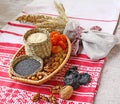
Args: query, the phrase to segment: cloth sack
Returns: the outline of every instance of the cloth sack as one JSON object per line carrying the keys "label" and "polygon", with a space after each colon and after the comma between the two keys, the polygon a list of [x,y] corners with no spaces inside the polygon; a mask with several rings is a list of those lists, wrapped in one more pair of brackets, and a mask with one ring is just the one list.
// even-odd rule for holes
{"label": "cloth sack", "polygon": [[[80,51],[82,46],[84,50],[89,58],[93,60],[98,60],[107,56],[110,51],[115,45],[117,42],[117,37],[115,35],[99,31],[99,27],[98,29],[93,29],[95,28],[89,29],[87,30],[79,26],[80,24],[76,21],[77,22],[73,21],[69,21],[66,26],[64,32],[65,36],[66,34],[71,41],[72,43],[72,55],[76,55],[80,53],[79,49]],[[76,30],[76,27],[80,27],[78,28]]]}

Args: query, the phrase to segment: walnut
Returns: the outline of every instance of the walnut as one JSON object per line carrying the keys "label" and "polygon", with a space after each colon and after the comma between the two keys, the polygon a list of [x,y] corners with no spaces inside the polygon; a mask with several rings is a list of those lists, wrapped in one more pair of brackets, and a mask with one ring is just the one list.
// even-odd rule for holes
{"label": "walnut", "polygon": [[44,101],[49,102],[49,101],[48,97],[41,95],[40,98],[41,99]]}
{"label": "walnut", "polygon": [[39,100],[40,96],[40,94],[38,93],[34,95],[32,99],[33,102],[37,102]]}
{"label": "walnut", "polygon": [[42,72],[38,72],[36,75],[36,76],[39,80],[48,75],[46,74],[48,73]]}
{"label": "walnut", "polygon": [[49,99],[49,103],[50,102],[53,104],[57,104],[57,98],[55,96],[51,95],[50,95],[48,99]]}
{"label": "walnut", "polygon": [[59,94],[60,91],[62,87],[61,85],[57,85],[52,88],[50,89],[52,90],[50,90],[52,94]]}
{"label": "walnut", "polygon": [[61,88],[63,89],[60,90],[60,94],[59,92],[61,98],[66,100],[70,98],[72,96],[73,92],[73,87],[69,85],[67,85]]}

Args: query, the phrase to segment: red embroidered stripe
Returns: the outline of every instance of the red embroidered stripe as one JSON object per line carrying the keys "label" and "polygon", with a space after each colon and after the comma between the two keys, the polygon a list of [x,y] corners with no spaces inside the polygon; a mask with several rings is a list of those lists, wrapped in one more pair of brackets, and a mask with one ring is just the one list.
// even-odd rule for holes
{"label": "red embroidered stripe", "polygon": [[23,45],[19,44],[14,43],[16,44],[12,43],[2,42],[0,42],[0,46],[6,46],[6,48],[14,47],[19,48]]}
{"label": "red embroidered stripe", "polygon": [[[76,17],[70,16],[66,16],[69,18],[73,19],[82,20],[93,21],[106,22],[117,22],[117,20],[107,20],[97,19],[85,18]],[[57,16],[59,15],[47,13],[38,13],[40,14],[52,16]],[[22,13],[27,14],[29,14],[27,12],[23,11],[22,12]]]}
{"label": "red embroidered stripe", "polygon": [[24,35],[20,34],[17,33],[4,30],[0,30],[1,33],[6,33],[18,36],[22,36]]}
{"label": "red embroidered stripe", "polygon": [[22,24],[18,24],[10,22],[8,22],[8,25],[19,27],[28,28],[35,28],[35,26],[33,26]]}

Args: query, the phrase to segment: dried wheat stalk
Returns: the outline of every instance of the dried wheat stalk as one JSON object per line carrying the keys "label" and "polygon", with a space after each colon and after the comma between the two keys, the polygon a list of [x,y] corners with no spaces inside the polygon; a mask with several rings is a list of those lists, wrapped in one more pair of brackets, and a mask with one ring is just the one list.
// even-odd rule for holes
{"label": "dried wheat stalk", "polygon": [[59,3],[59,4],[55,1],[54,0],[55,7],[57,10],[59,14],[57,17],[53,17],[44,15],[25,15],[19,16],[16,20],[20,22],[29,22],[34,24],[37,28],[41,28],[46,29],[50,32],[53,31],[57,31],[61,33],[63,33],[63,31],[68,20],[67,15],[66,17],[65,10],[63,4]]}

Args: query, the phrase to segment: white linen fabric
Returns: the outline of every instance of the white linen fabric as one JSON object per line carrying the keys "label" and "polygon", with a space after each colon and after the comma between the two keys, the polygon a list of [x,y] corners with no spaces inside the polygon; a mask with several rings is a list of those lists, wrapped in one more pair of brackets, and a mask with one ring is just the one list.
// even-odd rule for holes
{"label": "white linen fabric", "polygon": [[[73,19],[80,23],[81,26],[87,29],[88,29],[93,26],[96,25],[100,26],[104,32],[106,32],[112,34],[114,30],[117,23],[119,13],[120,9],[120,1],[116,0],[94,0],[90,1],[86,0],[56,0],[59,2],[63,3],[64,7],[66,11],[66,15],[71,19]],[[32,14],[51,14],[51,16],[54,15],[58,15],[57,10],[55,8],[54,4],[54,0],[33,0],[33,2],[32,2],[26,6],[25,7],[23,10],[24,11],[23,15],[25,13],[29,14],[33,13]],[[20,34],[21,34],[21,30],[19,29],[15,29],[13,30]],[[7,30],[11,28],[12,27],[7,25],[4,29]],[[12,38],[11,42],[15,42],[13,41],[16,39]],[[0,37],[0,42],[2,42],[2,37]],[[105,9],[108,8],[110,9]],[[15,19],[14,17],[14,19],[13,22]]]}
{"label": "white linen fabric", "polygon": [[[96,24],[97,25],[101,27],[102,27],[103,31],[109,33],[113,33],[114,29],[115,28],[120,10],[120,1],[116,0],[74,0],[55,0],[63,4],[66,12],[66,15],[72,19],[79,21],[81,26],[87,28],[91,27]],[[54,0],[33,0],[33,2],[25,7],[24,10],[25,12],[34,14],[35,13],[51,14],[58,15],[57,10],[55,8],[54,4]]]}

